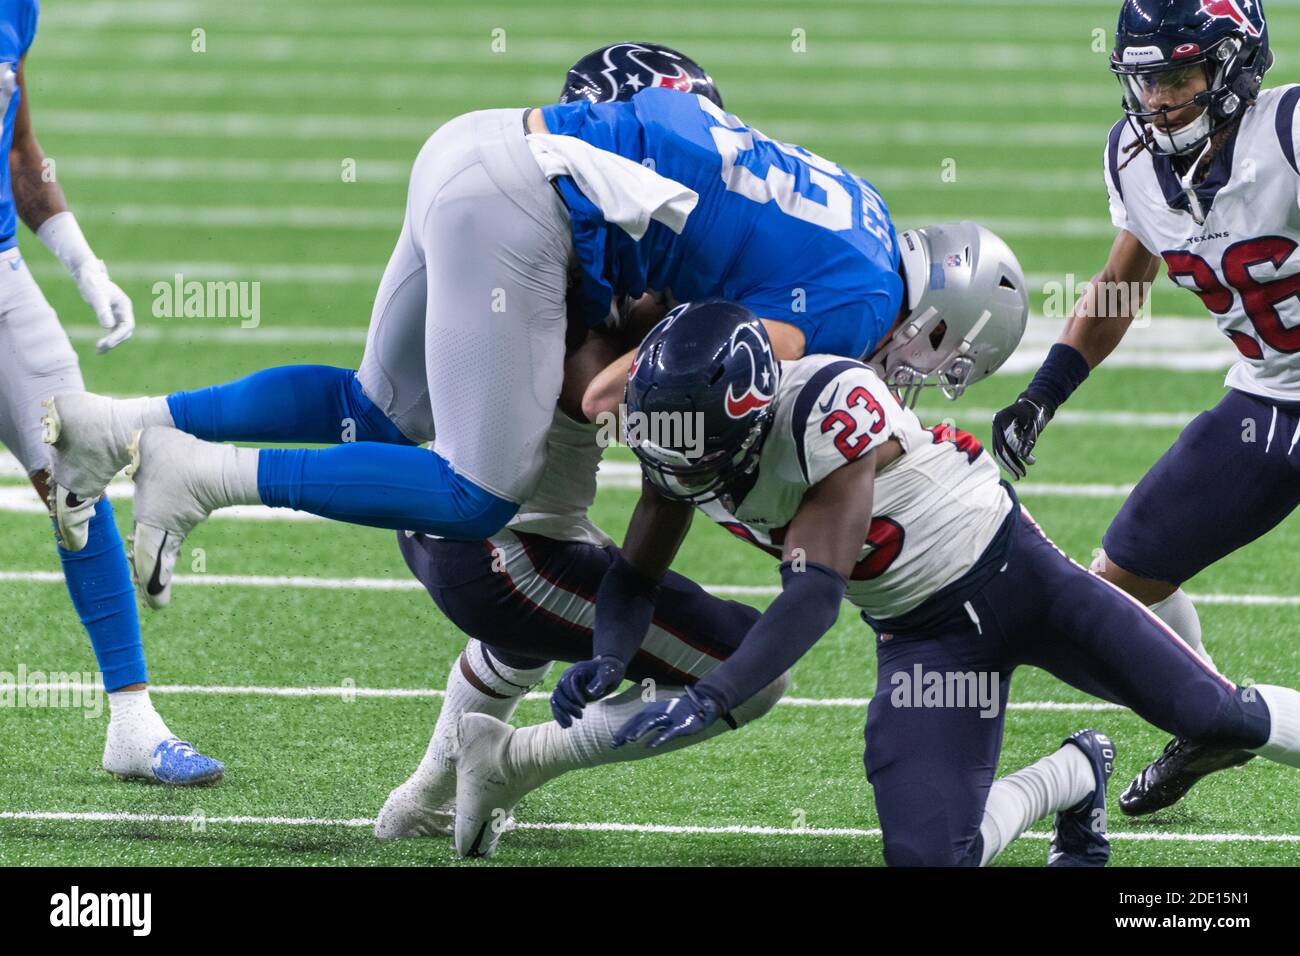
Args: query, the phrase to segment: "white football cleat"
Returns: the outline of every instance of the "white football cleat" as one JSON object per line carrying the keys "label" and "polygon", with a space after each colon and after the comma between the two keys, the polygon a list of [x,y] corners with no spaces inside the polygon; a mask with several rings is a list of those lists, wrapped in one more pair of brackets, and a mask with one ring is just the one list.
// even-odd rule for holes
{"label": "white football cleat", "polygon": [[133,532],[129,539],[128,558],[139,595],[148,608],[161,609],[170,602],[173,571],[185,537],[211,512],[195,493],[190,473],[211,460],[201,452],[207,443],[172,428],[153,426],[137,432],[130,443],[127,473],[135,484]]}
{"label": "white football cleat", "polygon": [[512,774],[506,756],[515,727],[486,714],[468,713],[461,717],[458,728],[459,744],[456,760],[457,779],[455,805],[455,848],[459,857],[488,857],[494,854],[501,836],[512,824],[511,814],[515,805],[531,788]]}
{"label": "white football cleat", "polygon": [[456,781],[454,771],[437,774],[431,782],[413,776],[391,791],[376,820],[375,836],[380,839],[393,839],[450,836],[454,834]]}
{"label": "white football cleat", "polygon": [[70,551],[82,551],[88,538],[88,525],[96,504],[111,481],[129,460],[127,447],[113,425],[113,399],[84,392],[75,392],[55,396],[42,402],[45,412],[42,416],[43,441],[51,447],[50,509],[63,547]]}

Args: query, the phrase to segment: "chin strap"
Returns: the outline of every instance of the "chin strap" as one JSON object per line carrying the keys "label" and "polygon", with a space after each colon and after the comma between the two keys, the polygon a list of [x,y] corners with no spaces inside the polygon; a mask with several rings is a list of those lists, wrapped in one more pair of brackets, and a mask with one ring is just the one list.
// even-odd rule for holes
{"label": "chin strap", "polygon": [[1195,160],[1191,164],[1185,176],[1179,177],[1179,183],[1188,198],[1191,214],[1198,225],[1203,225],[1205,220],[1205,214],[1194,186],[1194,180],[1201,165],[1213,147],[1215,137],[1210,137]]}

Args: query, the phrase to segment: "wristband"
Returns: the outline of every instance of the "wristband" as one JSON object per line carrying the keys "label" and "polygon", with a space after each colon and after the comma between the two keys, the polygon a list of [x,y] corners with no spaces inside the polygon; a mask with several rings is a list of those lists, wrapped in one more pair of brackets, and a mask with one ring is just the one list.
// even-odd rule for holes
{"label": "wristband", "polygon": [[1050,414],[1054,412],[1088,376],[1090,368],[1082,354],[1071,346],[1057,342],[1051,348],[1047,357],[1031,381],[1024,394],[1046,406]]}
{"label": "wristband", "polygon": [[64,266],[69,272],[74,274],[89,263],[97,261],[73,213],[66,210],[49,217],[35,232],[38,238]]}

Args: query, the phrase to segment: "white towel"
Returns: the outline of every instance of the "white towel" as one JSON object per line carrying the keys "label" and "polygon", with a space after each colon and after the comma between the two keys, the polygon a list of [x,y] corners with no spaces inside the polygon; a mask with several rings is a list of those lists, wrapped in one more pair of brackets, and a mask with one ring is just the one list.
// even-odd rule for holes
{"label": "white towel", "polygon": [[606,221],[622,228],[635,240],[642,239],[652,219],[661,223],[679,235],[698,201],[698,194],[685,186],[627,158],[596,147],[578,138],[564,135],[532,133],[526,139],[545,176],[550,180],[563,175],[570,176],[579,190],[601,211]]}

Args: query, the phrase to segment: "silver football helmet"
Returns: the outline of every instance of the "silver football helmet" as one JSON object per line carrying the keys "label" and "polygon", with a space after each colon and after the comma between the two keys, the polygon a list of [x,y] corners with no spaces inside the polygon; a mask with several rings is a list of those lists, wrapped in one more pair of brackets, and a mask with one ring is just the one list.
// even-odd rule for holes
{"label": "silver football helmet", "polygon": [[949,399],[957,399],[969,385],[996,371],[1019,344],[1028,322],[1027,280],[1013,252],[998,236],[971,220],[908,230],[899,236],[902,271],[907,287],[907,314],[886,344],[867,360],[905,407],[914,407],[924,387],[938,386]]}

